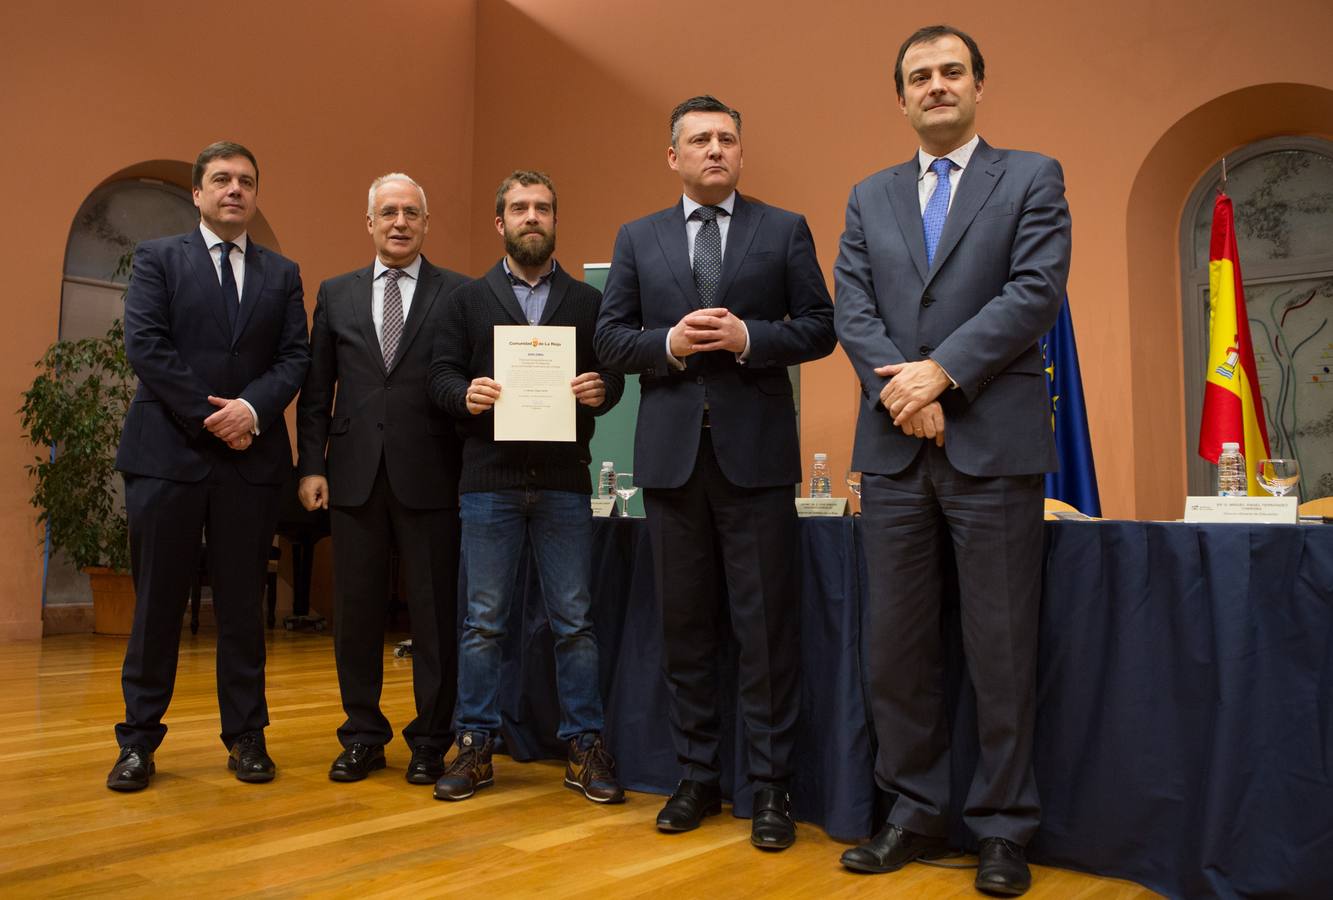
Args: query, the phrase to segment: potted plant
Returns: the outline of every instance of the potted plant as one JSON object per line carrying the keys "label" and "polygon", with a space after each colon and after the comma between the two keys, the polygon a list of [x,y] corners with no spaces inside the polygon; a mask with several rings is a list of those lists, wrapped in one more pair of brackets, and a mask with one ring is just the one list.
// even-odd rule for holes
{"label": "potted plant", "polygon": [[64,551],[76,565],[90,575],[94,604],[94,631],[105,634],[128,634],[133,617],[134,593],[129,570],[128,520],[117,490],[114,460],[124,418],[135,388],[135,376],[125,356],[122,322],[117,318],[103,336],[53,343],[37,365],[40,371],[24,395],[20,415],[28,440],[43,453],[27,469],[36,481],[31,503],[39,510],[39,523],[47,527],[51,545]]}

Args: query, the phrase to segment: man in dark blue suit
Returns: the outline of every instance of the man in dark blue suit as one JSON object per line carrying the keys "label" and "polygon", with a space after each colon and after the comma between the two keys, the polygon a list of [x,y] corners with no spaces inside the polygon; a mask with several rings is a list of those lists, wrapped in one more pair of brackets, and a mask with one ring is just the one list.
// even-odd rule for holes
{"label": "man in dark blue suit", "polygon": [[125,308],[125,351],[140,381],[125,423],[115,464],[124,477],[137,605],[122,674],[127,717],[115,729],[121,753],[106,782],[113,790],[130,791],[146,788],[154,771],[153,755],[167,730],[162,723],[173,690],[183,612],[204,537],[217,627],[217,685],[223,742],[229,750],[228,765],[242,782],[270,782],[276,770],[265,748],[264,646],[261,612],[264,578],[278,511],[279,490],[291,474],[291,450],[283,413],[302,383],[309,361],[301,279],[296,264],[249,241],[245,229],[257,210],[258,168],[252,153],[237,143],[219,142],[204,148],[192,169],[193,197],[201,217],[200,228],[187,234],[144,242],[137,248]]}
{"label": "man in dark blue suit", "polygon": [[896,71],[897,99],[922,145],[909,161],[871,176],[852,189],[835,273],[837,331],[863,388],[852,465],[863,472],[864,536],[871,591],[869,685],[878,746],[876,781],[896,798],[884,827],[868,844],[843,853],[843,864],[858,871],[885,872],[945,851],[950,774],[940,614],[945,561],[956,559],[965,657],[976,692],[980,758],[963,807],[964,820],[980,841],[978,890],[1021,895],[1031,883],[1022,849],[1038,828],[1039,803],[1032,770],[1036,646],[1042,546],[1042,474],[1057,465],[1039,340],[1057,320],[1070,263],[1070,222],[1060,165],[1044,155],[991,148],[975,132],[975,110],[983,95],[984,61],[974,40],[954,28],[933,25],[910,36],[900,49]]}
{"label": "man in dark blue suit", "polygon": [[716,692],[719,618],[725,601],[740,649],[739,691],[748,745],[748,777],[755,789],[752,843],[763,849],[783,849],[795,840],[788,790],[793,771],[793,735],[799,709],[799,652],[798,537],[792,486],[802,479],[789,366],[824,357],[834,349],[833,312],[806,221],[799,215],[742,197],[736,191],[742,164],[740,114],[714,98],[701,95],[673,109],[667,163],[683,180],[684,198],[665,210],[622,226],[617,238],[597,330],[597,355],[613,369],[640,374],[641,397],[634,451],[635,482],[643,488],[664,628],[664,672],[671,699],[671,730],[684,777],[656,821],[662,832],[689,831],[720,808],[719,712]]}

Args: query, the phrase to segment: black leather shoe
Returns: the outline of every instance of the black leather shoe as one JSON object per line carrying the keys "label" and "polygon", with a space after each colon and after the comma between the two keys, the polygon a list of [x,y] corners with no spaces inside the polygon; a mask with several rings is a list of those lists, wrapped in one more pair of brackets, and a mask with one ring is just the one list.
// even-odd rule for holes
{"label": "black leather shoe", "polygon": [[658,829],[663,832],[674,833],[690,831],[698,828],[703,817],[719,814],[721,810],[720,788],[716,785],[709,785],[693,780],[685,779],[680,782],[677,788],[657,816],[656,823]]}
{"label": "black leather shoe", "polygon": [[795,826],[790,813],[790,796],[786,789],[775,785],[766,785],[755,788],[751,841],[754,846],[764,850],[776,851],[785,849],[795,842]]}
{"label": "black leather shoe", "polygon": [[138,791],[147,787],[155,770],[152,753],[137,746],[123,746],[117,761],[107,778],[107,787],[115,791],[126,792]]}
{"label": "black leather shoe", "polygon": [[1024,857],[1024,849],[1006,838],[981,838],[978,856],[979,861],[975,884],[976,889],[985,893],[1007,896],[1018,896],[1023,894],[1031,887],[1031,874]]}
{"label": "black leather shoe", "polygon": [[411,757],[406,770],[405,777],[407,782],[413,784],[428,784],[433,785],[443,774],[445,770],[444,759],[444,752],[426,744],[419,744],[412,747]]}
{"label": "black leather shoe", "polygon": [[949,853],[945,838],[920,835],[889,823],[866,844],[847,850],[841,856],[842,865],[852,870],[870,873],[886,873],[899,870],[908,863],[920,859],[937,859]]}
{"label": "black leather shoe", "polygon": [[353,782],[365,779],[372,771],[385,768],[386,763],[383,745],[370,745],[354,742],[345,748],[334,761],[329,772],[329,779],[336,782]]}
{"label": "black leather shoe", "polygon": [[250,783],[265,783],[273,780],[276,772],[275,764],[266,751],[265,740],[262,731],[245,732],[237,738],[230,751],[227,768],[235,772],[235,777],[240,781]]}

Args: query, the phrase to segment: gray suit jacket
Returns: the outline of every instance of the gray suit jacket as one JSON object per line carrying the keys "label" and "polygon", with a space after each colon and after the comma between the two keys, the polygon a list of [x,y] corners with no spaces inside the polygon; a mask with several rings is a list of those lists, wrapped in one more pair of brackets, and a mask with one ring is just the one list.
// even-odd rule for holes
{"label": "gray suit jacket", "polygon": [[918,190],[918,159],[878,172],[853,187],[835,271],[837,334],[863,386],[852,465],[860,471],[894,475],[915,459],[924,441],[901,433],[878,400],[886,380],[873,372],[878,365],[934,358],[959,385],[940,396],[946,422],[945,450],[954,468],[975,476],[1034,474],[1057,468],[1040,338],[1054,324],[1065,295],[1070,259],[1070,222],[1061,169],[1057,161],[1035,153],[994,149],[981,141],[959,183],[932,265],[927,267]]}

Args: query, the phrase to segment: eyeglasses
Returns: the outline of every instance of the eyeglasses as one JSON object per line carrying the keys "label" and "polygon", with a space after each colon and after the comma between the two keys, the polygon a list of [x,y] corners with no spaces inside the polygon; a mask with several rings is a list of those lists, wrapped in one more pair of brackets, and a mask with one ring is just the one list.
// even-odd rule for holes
{"label": "eyeglasses", "polygon": [[420,219],[422,215],[422,211],[418,208],[409,206],[401,208],[393,207],[386,207],[379,210],[375,214],[377,218],[383,221],[388,222],[396,221],[400,215],[409,222],[414,222]]}

